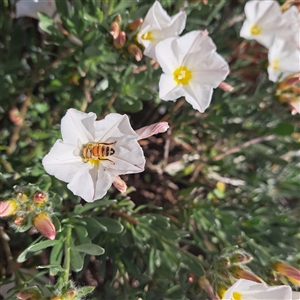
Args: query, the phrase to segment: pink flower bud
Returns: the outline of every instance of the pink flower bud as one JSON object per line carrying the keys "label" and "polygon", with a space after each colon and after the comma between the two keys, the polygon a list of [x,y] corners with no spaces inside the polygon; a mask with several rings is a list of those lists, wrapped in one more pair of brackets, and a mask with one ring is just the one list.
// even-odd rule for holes
{"label": "pink flower bud", "polygon": [[17,210],[18,205],[17,204],[16,200],[12,199],[9,199],[11,200],[8,200],[0,202],[0,217],[7,217],[15,214]]}
{"label": "pink flower bud", "polygon": [[17,216],[14,220],[14,224],[18,226],[22,226],[24,222],[25,218],[23,217],[21,217]]}
{"label": "pink flower bud", "polygon": [[33,219],[33,223],[37,230],[44,236],[50,239],[50,240],[54,240],[56,235],[56,231],[55,227],[52,222],[47,213],[43,212],[39,214]]}
{"label": "pink flower bud", "polygon": [[113,44],[116,49],[122,49],[124,46],[126,42],[126,33],[123,31],[121,31],[116,39],[114,39]]}
{"label": "pink flower bud", "polygon": [[138,19],[128,24],[128,27],[130,31],[134,31],[143,23],[143,19],[141,18]]}
{"label": "pink flower bud", "polygon": [[288,278],[288,280],[297,286],[300,286],[300,270],[297,269],[289,265],[282,262],[276,262],[275,264],[274,262],[273,268],[282,275]]}
{"label": "pink flower bud", "polygon": [[167,122],[158,122],[160,123],[155,123],[151,125],[143,127],[137,130],[136,129],[136,133],[139,137],[138,138],[138,140],[144,139],[156,134],[166,132],[169,127],[169,126]]}
{"label": "pink flower bud", "polygon": [[112,23],[110,27],[110,33],[113,37],[113,39],[116,39],[119,35],[120,31],[120,27],[118,21],[117,23],[116,21]]}
{"label": "pink flower bud", "polygon": [[128,49],[128,52],[134,56],[136,60],[136,61],[140,61],[142,59],[143,55],[141,49],[137,46],[133,44],[130,44],[127,49]]}
{"label": "pink flower bud", "polygon": [[47,201],[48,197],[47,194],[46,194],[42,192],[36,192],[33,197],[33,202],[36,204],[42,204]]}
{"label": "pink flower bud", "polygon": [[247,270],[239,266],[232,266],[230,269],[230,271],[235,278],[240,279],[245,279],[253,281],[259,283],[264,283],[264,281],[259,277],[250,271]]}
{"label": "pink flower bud", "polygon": [[33,289],[27,289],[22,291],[21,291],[17,293],[16,297],[21,300],[37,300],[41,299],[41,295],[40,294],[37,290]]}
{"label": "pink flower bud", "polygon": [[126,193],[127,187],[126,183],[119,177],[121,176],[116,176],[113,182],[113,184],[117,190],[118,190],[122,193]]}
{"label": "pink flower bud", "polygon": [[223,90],[223,91],[227,92],[231,92],[234,88],[230,85],[225,82],[221,82],[219,86],[217,86]]}

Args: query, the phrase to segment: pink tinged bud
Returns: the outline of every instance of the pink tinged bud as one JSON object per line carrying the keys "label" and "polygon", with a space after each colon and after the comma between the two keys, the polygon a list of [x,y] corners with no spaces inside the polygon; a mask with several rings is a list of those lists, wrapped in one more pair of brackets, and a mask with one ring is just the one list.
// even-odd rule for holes
{"label": "pink tinged bud", "polygon": [[225,82],[221,82],[219,86],[218,87],[224,91],[227,92],[231,92],[234,88],[230,85]]}
{"label": "pink tinged bud", "polygon": [[113,37],[113,39],[116,39],[119,35],[120,31],[120,27],[118,21],[117,23],[116,21],[112,23],[110,27],[110,33]]}
{"label": "pink tinged bud", "polygon": [[132,31],[134,31],[143,23],[143,19],[141,18],[138,19],[128,24],[128,28]]}
{"label": "pink tinged bud", "polygon": [[33,202],[36,204],[42,204],[47,201],[48,197],[47,194],[46,194],[42,192],[36,192],[33,197]]}
{"label": "pink tinged bud", "polygon": [[273,266],[274,270],[275,270],[282,275],[288,278],[288,280],[297,286],[300,286],[300,270],[297,269],[289,265],[282,262],[275,262]]}
{"label": "pink tinged bud", "polygon": [[17,293],[16,297],[21,300],[37,300],[41,299],[41,296],[39,292],[33,289],[26,289],[28,290],[24,290]]}
{"label": "pink tinged bud", "polygon": [[20,218],[19,216],[14,219],[14,224],[18,226],[22,226],[24,224],[25,218],[21,217]]}
{"label": "pink tinged bud", "polygon": [[113,184],[117,190],[118,190],[122,193],[126,193],[127,187],[126,183],[119,177],[121,176],[116,176],[113,182]]}
{"label": "pink tinged bud", "polygon": [[259,283],[264,283],[264,281],[259,277],[253,273],[238,266],[234,266],[230,268],[230,270],[233,276],[238,279],[245,279],[253,281]]}
{"label": "pink tinged bud", "polygon": [[289,76],[282,81],[278,84],[278,89],[282,91],[286,90],[294,86],[299,82],[300,82],[300,72],[293,74]]}
{"label": "pink tinged bud", "polygon": [[137,46],[133,44],[130,44],[128,47],[128,52],[134,56],[136,60],[136,61],[140,61],[142,59],[143,55],[141,49]]}
{"label": "pink tinged bud", "polygon": [[33,223],[37,230],[44,236],[50,239],[50,240],[54,240],[56,235],[56,231],[55,227],[52,222],[47,213],[43,212],[39,214],[33,219]]}
{"label": "pink tinged bud", "polygon": [[0,217],[6,217],[14,215],[17,211],[17,207],[18,207],[16,200],[10,199],[12,200],[8,200],[0,202]]}
{"label": "pink tinged bud", "polygon": [[209,295],[210,299],[216,300],[220,298],[216,296],[212,287],[209,281],[204,277],[200,277],[198,280],[198,284],[202,287],[201,288],[205,290],[208,295]]}
{"label": "pink tinged bud", "polygon": [[167,131],[169,127],[168,123],[166,122],[160,122],[147,126],[143,127],[135,131],[138,136],[138,140],[144,139],[156,134],[162,133]]}
{"label": "pink tinged bud", "polygon": [[123,31],[121,31],[117,37],[118,38],[114,39],[113,44],[116,49],[122,49],[124,46],[126,42],[126,33]]}

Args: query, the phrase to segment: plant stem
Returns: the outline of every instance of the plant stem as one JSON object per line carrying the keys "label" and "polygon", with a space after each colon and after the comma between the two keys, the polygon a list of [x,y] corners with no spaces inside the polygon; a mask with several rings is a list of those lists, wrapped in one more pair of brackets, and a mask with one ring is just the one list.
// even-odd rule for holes
{"label": "plant stem", "polygon": [[2,245],[6,258],[7,256],[7,261],[9,265],[13,271],[15,278],[16,285],[22,284],[23,282],[23,281],[20,275],[18,267],[17,267],[12,255],[9,244],[8,245],[7,239],[5,235],[6,235],[3,228],[0,225],[0,245]]}
{"label": "plant stem", "polygon": [[66,229],[65,250],[64,265],[65,274],[64,272],[64,280],[66,283],[69,279],[70,268],[71,258],[71,252],[70,254],[71,246],[71,238],[72,228],[71,226],[67,226]]}

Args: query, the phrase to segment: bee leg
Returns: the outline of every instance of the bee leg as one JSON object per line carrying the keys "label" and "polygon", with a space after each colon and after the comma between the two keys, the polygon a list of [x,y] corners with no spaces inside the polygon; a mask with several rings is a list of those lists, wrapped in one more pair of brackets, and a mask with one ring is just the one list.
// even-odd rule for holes
{"label": "bee leg", "polygon": [[110,161],[114,166],[115,164],[116,163],[111,160],[106,158],[105,159],[101,158],[101,159],[99,157],[99,160],[104,160]]}
{"label": "bee leg", "polygon": [[116,143],[116,140],[115,142],[107,143],[100,143],[98,144],[107,145],[112,145]]}

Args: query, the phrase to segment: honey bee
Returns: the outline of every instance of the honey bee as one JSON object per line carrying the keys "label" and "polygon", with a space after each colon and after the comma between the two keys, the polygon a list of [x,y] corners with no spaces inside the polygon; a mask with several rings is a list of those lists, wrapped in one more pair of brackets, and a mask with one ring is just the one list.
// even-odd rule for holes
{"label": "honey bee", "polygon": [[108,157],[113,155],[115,152],[114,148],[110,145],[115,145],[116,141],[115,142],[107,143],[88,143],[83,149],[83,154],[84,162],[88,162],[90,160],[107,160],[111,162],[112,164],[116,164],[112,161]]}

